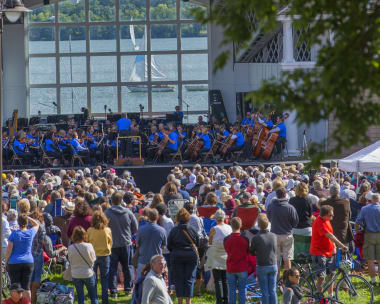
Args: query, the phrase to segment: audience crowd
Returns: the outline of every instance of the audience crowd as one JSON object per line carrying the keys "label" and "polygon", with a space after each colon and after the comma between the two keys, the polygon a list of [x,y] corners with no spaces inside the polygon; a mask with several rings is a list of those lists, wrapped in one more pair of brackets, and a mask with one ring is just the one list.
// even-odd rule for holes
{"label": "audience crowd", "polygon": [[[328,274],[334,270],[336,249],[340,248],[344,251],[359,249],[361,257],[367,261],[372,284],[376,285],[376,276],[380,274],[380,267],[376,269],[376,261],[380,263],[380,179],[375,173],[352,174],[340,171],[334,163],[316,170],[306,170],[302,162],[295,165],[251,166],[244,168],[236,164],[228,168],[194,166],[188,169],[179,164],[171,170],[159,193],[142,193],[129,170],[117,175],[115,169],[104,169],[99,166],[91,170],[61,170],[54,174],[48,170],[38,179],[29,172],[3,174],[2,221],[2,256],[11,281],[10,297],[2,303],[36,303],[46,261],[53,259],[57,263],[67,257],[68,262],[63,263],[65,279],[71,279],[76,291],[76,303],[83,304],[85,300],[84,286],[92,304],[100,303],[107,304],[110,297],[115,298],[123,294],[131,295],[133,304],[171,304],[174,294],[180,303],[190,304],[194,296],[200,296],[204,289],[215,291],[217,304],[246,303],[246,284],[257,282],[262,293],[262,303],[278,304],[276,280],[283,278],[282,303],[302,303],[302,292],[298,285],[300,275],[298,270],[291,267],[291,263],[302,251],[312,254],[313,265],[321,269],[318,279],[319,289]],[[101,286],[100,295],[97,290],[98,281]],[[350,221],[355,223],[355,235]]]}

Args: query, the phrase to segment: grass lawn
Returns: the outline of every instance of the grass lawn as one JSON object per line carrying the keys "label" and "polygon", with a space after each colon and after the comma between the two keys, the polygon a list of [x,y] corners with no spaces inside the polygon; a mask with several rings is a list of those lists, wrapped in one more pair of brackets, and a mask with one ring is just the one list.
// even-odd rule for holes
{"label": "grass lawn", "polygon": [[[197,304],[215,304],[215,294],[204,291],[202,297],[194,297],[192,303]],[[116,299],[109,298],[109,303],[114,304],[127,304],[131,303],[131,296],[124,296],[124,292],[119,292],[118,298]],[[61,275],[54,275],[50,277],[50,280],[71,286],[73,286],[71,282],[66,282],[62,279]],[[380,303],[380,287],[374,287],[374,299],[373,303]],[[348,303],[363,304],[368,304],[364,299],[354,298],[355,299],[350,299]],[[100,283],[99,281],[98,288],[98,295],[100,302],[101,290]],[[87,291],[85,287],[86,302],[85,300],[85,304],[90,304],[90,300],[87,297]],[[178,303],[176,297],[173,298],[174,303]],[[279,303],[281,303],[281,297],[279,294]],[[368,277],[365,278],[369,281],[371,279]]]}

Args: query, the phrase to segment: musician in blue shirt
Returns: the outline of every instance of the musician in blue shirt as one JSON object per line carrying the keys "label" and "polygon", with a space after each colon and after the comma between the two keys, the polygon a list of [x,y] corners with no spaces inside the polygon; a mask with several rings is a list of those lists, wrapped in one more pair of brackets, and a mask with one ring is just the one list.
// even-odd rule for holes
{"label": "musician in blue shirt", "polygon": [[59,149],[57,145],[56,145],[52,139],[53,134],[51,133],[53,132],[48,132],[45,137],[43,145],[46,153],[49,157],[54,157],[54,161],[53,165],[58,165],[60,160],[63,164],[64,160],[63,158],[63,154]]}
{"label": "musician in blue shirt", "polygon": [[183,126],[182,125],[178,125],[177,128],[176,132],[178,136],[178,146],[184,147],[185,143],[186,145],[186,140],[187,132],[183,130]]}
{"label": "musician in blue shirt", "polygon": [[277,116],[276,121],[276,125],[268,132],[271,133],[278,133],[278,137],[276,141],[275,146],[276,147],[275,152],[276,154],[280,154],[284,148],[285,147],[286,139],[286,127],[284,121],[284,120],[288,118],[289,114],[283,114],[285,115],[281,115]]}
{"label": "musician in blue shirt", "polygon": [[146,157],[151,160],[153,160],[154,159],[157,152],[158,148],[160,142],[164,136],[163,134],[158,132],[157,126],[153,125],[151,127],[151,133],[148,139],[149,139],[148,146],[146,150]]}
{"label": "musician in blue shirt", "polygon": [[[118,129],[119,135],[121,137],[129,136],[130,134],[131,127],[132,123],[131,120],[127,118],[125,113],[123,113],[121,118],[116,122],[116,125]],[[126,139],[120,139],[121,147],[121,151],[122,157],[125,157],[127,153],[127,149],[128,147],[128,152],[130,151],[131,153],[132,148],[131,141]]]}
{"label": "musician in blue shirt", "polygon": [[[73,154],[77,154],[80,156],[82,156],[88,158],[89,156],[89,152],[87,148],[79,142],[77,132],[73,132],[71,142],[71,144],[73,148]],[[85,159],[86,161],[88,160],[86,159]]]}
{"label": "musician in blue shirt", "polygon": [[241,123],[242,126],[247,125],[249,125],[251,122],[251,113],[249,112],[247,112],[245,117],[243,119]]}
{"label": "musician in blue shirt", "polygon": [[86,135],[86,145],[89,151],[90,157],[90,158],[99,162],[101,161],[103,157],[101,148],[100,147],[97,139],[94,135],[94,128],[92,127],[91,126],[87,134]]}
{"label": "musician in blue shirt", "polygon": [[24,164],[25,163],[30,164],[31,162],[35,163],[37,161],[36,160],[33,156],[33,155],[29,150],[25,141],[26,141],[25,133],[21,132],[20,132],[15,135],[15,139],[12,146],[15,153],[18,157],[22,158]]}
{"label": "musician in blue shirt", "polygon": [[[113,162],[116,157],[116,139],[117,135],[113,132],[112,132],[108,134],[106,141],[106,150],[105,157],[107,162]],[[119,149],[120,147],[120,140],[118,143]]]}
{"label": "musician in blue shirt", "polygon": [[174,111],[173,115],[176,115],[178,119],[177,118],[176,124],[182,124],[183,120],[183,117],[184,115],[182,111],[180,111],[180,107],[178,106],[175,107],[175,113]]}
{"label": "musician in blue shirt", "polygon": [[232,146],[228,148],[226,153],[224,157],[224,159],[230,159],[232,154],[232,152],[240,151],[243,149],[244,145],[244,137],[241,131],[239,126],[235,126],[233,129],[233,134],[231,138],[235,141],[234,142]]}
{"label": "musician in blue shirt", "polygon": [[164,130],[164,137],[157,152],[157,156],[159,160],[160,159],[164,161],[168,161],[170,158],[170,153],[174,153],[177,152],[178,148],[178,137],[177,133],[173,130],[172,133],[169,127],[165,127]]}
{"label": "musician in blue shirt", "polygon": [[211,146],[211,141],[210,137],[208,133],[208,128],[206,127],[202,127],[201,129],[202,133],[198,136],[201,141],[202,139],[203,144],[202,148],[198,150],[198,159],[200,159],[201,158],[203,153],[207,153],[210,150]]}

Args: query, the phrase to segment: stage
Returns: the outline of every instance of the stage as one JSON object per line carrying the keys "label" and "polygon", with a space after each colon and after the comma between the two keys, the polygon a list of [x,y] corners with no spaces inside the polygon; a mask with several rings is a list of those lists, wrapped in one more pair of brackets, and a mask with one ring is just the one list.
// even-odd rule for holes
{"label": "stage", "polygon": [[[159,192],[161,188],[166,182],[166,178],[172,168],[179,164],[177,163],[166,163],[164,164],[150,164],[138,166],[121,166],[103,165],[104,169],[114,168],[119,176],[125,170],[130,171],[135,179],[137,185],[143,194],[149,191],[155,192]],[[33,172],[36,176],[38,180],[46,170],[51,170],[54,174],[58,174],[61,169],[68,170],[72,169],[75,170],[83,169],[85,167],[63,167],[41,168],[23,168],[20,166],[12,166],[12,168],[4,170],[4,174],[14,170],[20,174],[22,171]],[[282,161],[262,161],[242,162],[238,162],[239,166],[245,167],[251,165],[257,165],[262,164],[266,166],[269,166],[281,163],[288,165],[299,163],[307,163],[310,161],[308,160],[296,158],[289,159]],[[207,167],[211,166],[226,167],[228,168],[234,164],[230,162],[225,162],[217,163],[206,162],[200,164]],[[181,165],[185,168],[192,168],[195,163],[184,163]],[[332,160],[326,160],[322,162],[327,165]],[[89,166],[90,170],[95,166]]]}

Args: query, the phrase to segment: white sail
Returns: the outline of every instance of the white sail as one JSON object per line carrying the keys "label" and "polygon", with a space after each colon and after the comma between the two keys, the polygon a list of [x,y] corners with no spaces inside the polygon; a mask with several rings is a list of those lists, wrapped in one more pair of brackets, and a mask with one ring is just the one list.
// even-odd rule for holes
{"label": "white sail", "polygon": [[165,79],[166,77],[166,75],[162,72],[159,69],[157,64],[155,60],[155,58],[152,54],[151,59],[151,68],[152,80],[159,79]]}
{"label": "white sail", "polygon": [[142,82],[146,81],[146,63],[145,56],[143,55],[137,55],[135,58],[135,60],[131,74],[129,80],[129,82]]}
{"label": "white sail", "polygon": [[136,52],[137,48],[135,37],[135,34],[133,25],[131,25],[129,26],[130,32],[131,42],[132,42],[134,50],[135,50]]}

